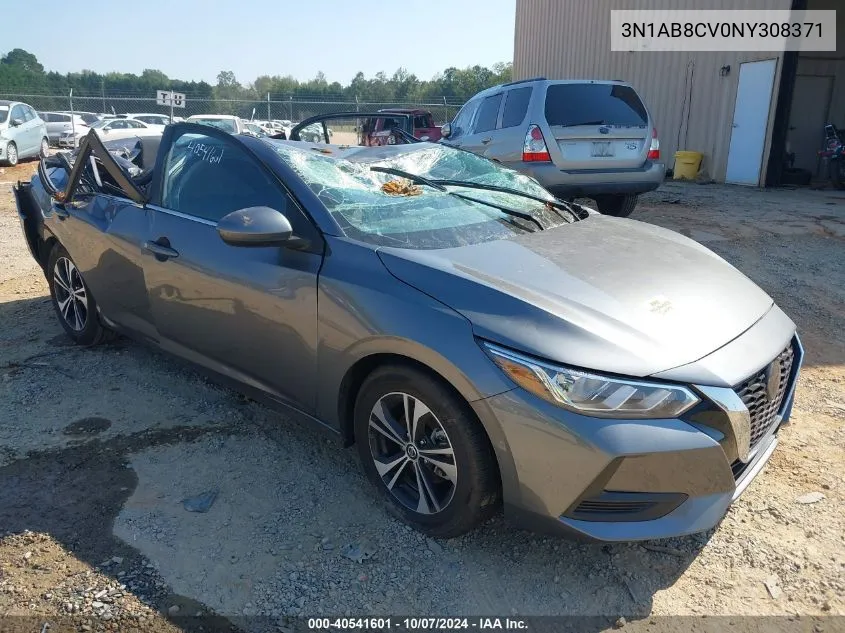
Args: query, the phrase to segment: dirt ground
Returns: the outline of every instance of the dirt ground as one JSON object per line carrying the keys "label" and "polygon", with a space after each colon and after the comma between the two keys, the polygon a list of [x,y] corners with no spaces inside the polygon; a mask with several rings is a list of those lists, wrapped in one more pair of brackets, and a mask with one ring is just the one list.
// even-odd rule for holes
{"label": "dirt ground", "polygon": [[[726,186],[669,183],[643,198],[634,218],[678,230],[706,244],[760,284],[797,323],[807,352],[792,419],[772,460],[714,532],[650,544],[582,545],[516,530],[498,518],[471,535],[449,541],[430,541],[396,522],[376,503],[352,450],[342,450],[321,432],[283,420],[282,416],[214,384],[173,359],[126,340],[84,351],[68,344],[52,310],[45,280],[23,241],[9,186],[33,170],[33,162],[0,171],[0,466],[0,622],[18,623],[19,630],[41,631],[43,622],[74,630],[292,630],[303,624],[299,616],[384,614],[533,616],[558,615],[601,616],[580,630],[652,629],[668,616],[770,616],[785,616],[806,631],[843,631],[845,602],[845,193],[829,191],[762,191]],[[208,513],[187,512],[182,501],[206,493],[218,494]],[[731,630],[746,630],[739,624],[755,620],[731,620]]]}

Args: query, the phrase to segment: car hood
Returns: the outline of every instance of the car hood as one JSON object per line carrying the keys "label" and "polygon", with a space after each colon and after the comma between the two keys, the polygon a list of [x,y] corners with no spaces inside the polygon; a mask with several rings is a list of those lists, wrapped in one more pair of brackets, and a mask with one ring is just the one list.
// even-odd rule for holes
{"label": "car hood", "polygon": [[683,235],[650,224],[595,214],[579,222],[510,239],[438,250],[379,248],[379,257],[394,276],[451,307],[469,319],[477,336],[541,357],[569,365],[634,376],[646,376],[696,361],[730,342],[758,321],[774,304],[754,283],[713,252]]}

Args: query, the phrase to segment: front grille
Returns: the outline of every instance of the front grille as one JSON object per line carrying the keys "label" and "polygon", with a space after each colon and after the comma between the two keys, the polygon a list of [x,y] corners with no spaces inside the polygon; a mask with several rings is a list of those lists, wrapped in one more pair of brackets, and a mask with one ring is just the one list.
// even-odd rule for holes
{"label": "front grille", "polygon": [[[765,436],[775,422],[792,377],[792,368],[794,360],[794,351],[791,344],[773,360],[770,364],[742,383],[735,388],[736,392],[748,409],[750,414],[750,445],[752,449]],[[778,382],[771,398],[768,392],[769,382],[774,373]]]}

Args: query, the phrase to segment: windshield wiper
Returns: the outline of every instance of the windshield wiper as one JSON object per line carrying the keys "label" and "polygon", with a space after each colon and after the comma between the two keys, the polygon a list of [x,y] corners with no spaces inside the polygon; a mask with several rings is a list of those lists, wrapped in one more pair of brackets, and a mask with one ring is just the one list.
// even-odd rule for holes
{"label": "windshield wiper", "polygon": [[435,179],[430,182],[446,186],[456,186],[498,192],[521,197],[543,203],[555,210],[561,209],[566,211],[572,217],[573,221],[578,221],[582,219],[573,209],[568,203],[556,199],[550,200],[525,192],[512,188],[489,184],[470,181],[466,181],[446,179]]}
{"label": "windshield wiper", "polygon": [[389,174],[405,178],[413,182],[427,186],[461,199],[492,207],[508,215],[532,222],[537,225],[541,231],[545,230],[541,223],[531,215],[499,204],[458,193],[447,189],[443,184],[409,172],[389,167],[371,166],[370,170],[376,172]]}
{"label": "windshield wiper", "polygon": [[570,127],[590,125],[607,125],[606,121],[602,119],[596,120],[583,121],[575,123],[568,123],[559,126],[561,127]]}

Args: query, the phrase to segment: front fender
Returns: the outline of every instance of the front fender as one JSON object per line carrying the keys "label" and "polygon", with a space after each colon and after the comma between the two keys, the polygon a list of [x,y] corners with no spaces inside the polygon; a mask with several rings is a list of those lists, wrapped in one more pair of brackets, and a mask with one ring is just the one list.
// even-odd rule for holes
{"label": "front fender", "polygon": [[342,238],[330,237],[326,256],[319,279],[317,362],[316,410],[319,418],[341,430],[345,427],[340,412],[341,387],[345,376],[359,361],[376,354],[390,354],[410,359],[426,366],[441,376],[469,402],[507,391],[514,387],[484,353],[474,339],[471,325],[467,319],[450,308],[392,276],[382,264],[374,249]]}

